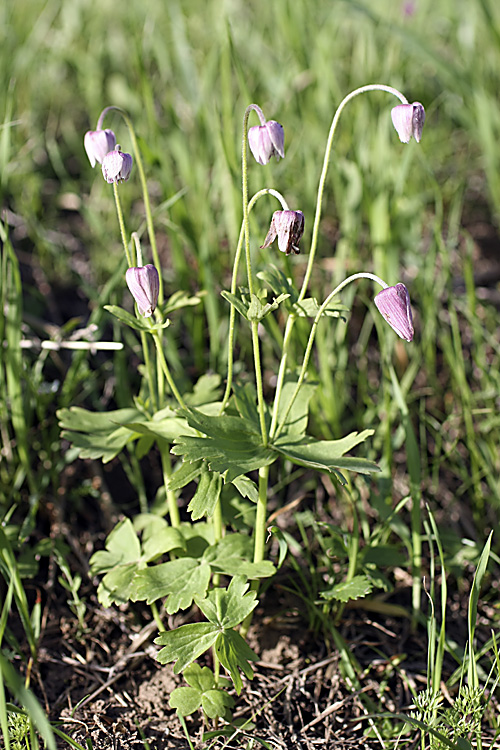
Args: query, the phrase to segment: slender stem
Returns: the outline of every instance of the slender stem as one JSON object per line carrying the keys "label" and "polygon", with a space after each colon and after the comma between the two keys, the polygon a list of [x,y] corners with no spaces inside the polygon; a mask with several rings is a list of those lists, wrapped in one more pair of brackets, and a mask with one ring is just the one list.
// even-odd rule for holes
{"label": "slender stem", "polygon": [[268,437],[265,416],[265,404],[263,390],[262,369],[260,355],[260,349],[258,333],[258,321],[252,321],[251,326],[254,360],[258,406],[259,420],[263,446],[267,448],[268,442]]}
{"label": "slender stem", "polygon": [[113,189],[120,231],[122,242],[127,260],[128,266],[131,267],[133,266],[132,260],[128,246],[124,221],[123,217],[123,213],[121,207],[121,203],[119,197],[117,182],[113,182]]}
{"label": "slender stem", "polygon": [[162,466],[163,478],[170,521],[171,527],[178,528],[180,525],[180,516],[175,494],[173,491],[168,489],[168,483],[172,473],[171,461],[168,446],[167,444],[160,446],[160,451]]}
{"label": "slender stem", "polygon": [[[254,542],[254,554],[253,561],[257,563],[264,560],[265,552],[267,524],[267,499],[269,475],[270,465],[259,468],[259,474],[258,497],[256,511]],[[250,613],[243,622],[240,629],[240,634],[245,637],[251,624],[253,613]],[[252,591],[258,591],[259,587],[259,579],[252,581]]]}
{"label": "slender stem", "polygon": [[314,340],[318,323],[323,313],[332,299],[346,286],[353,281],[362,278],[367,278],[376,282],[384,288],[388,286],[385,282],[374,274],[367,272],[362,272],[350,276],[338,285],[327,297],[319,309],[314,320],[309,337],[299,378],[296,387],[282,419],[273,437],[277,438],[282,430],[292,407],[299,392],[305,377]]}
{"label": "slender stem", "polygon": [[369,84],[353,91],[344,98],[337,109],[332,122],[328,136],[323,165],[318,188],[316,208],[310,252],[306,271],[298,301],[302,301],[306,294],[311,274],[318,242],[319,232],[319,228],[321,217],[323,195],[334,136],[340,116],[345,106],[350,100],[363,93],[376,90],[380,90],[394,95],[404,104],[408,103],[406,97],[395,88],[381,84]]}
{"label": "slender stem", "polygon": [[155,621],[160,632],[164,632],[165,631],[165,627],[162,622],[155,602],[152,602],[150,605],[151,612]]}
{"label": "slender stem", "polygon": [[103,110],[99,118],[97,125],[97,130],[102,129],[102,125],[106,114],[110,111],[116,111],[121,114],[127,126],[131,138],[135,161],[138,169],[143,196],[146,218],[146,224],[154,262],[159,274],[159,303],[163,302],[163,283],[160,263],[153,223],[151,207],[145,174],[143,164],[134,129],[131,121],[126,112],[119,107],[112,105]]}
{"label": "slender stem", "polygon": [[[220,415],[224,412],[231,394],[233,375],[234,346],[236,308],[231,304],[230,309],[228,340],[228,350],[227,373],[226,387],[220,410]],[[233,267],[231,286],[231,294],[235,295],[237,287],[237,277],[243,244],[244,234],[244,223],[242,222]],[[279,192],[272,189],[265,188],[257,192],[248,203],[249,214],[258,199],[264,195],[271,195],[277,198],[282,206],[283,210],[288,210],[288,205],[285,199]]]}
{"label": "slender stem", "polygon": [[[309,283],[318,243],[322,208],[322,202],[333,142],[339,118],[346,104],[352,99],[360,94],[375,90],[380,90],[395,95],[404,105],[408,102],[405,96],[396,89],[382,84],[370,84],[357,89],[346,96],[342,101],[334,114],[327,141],[322,170],[318,186],[316,208],[308,263],[298,300],[299,303],[304,299]],[[290,316],[287,321],[282,352],[282,358],[280,363],[270,431],[270,438],[274,437],[276,428],[279,407],[286,370],[289,343],[296,318],[295,316]]]}
{"label": "slender stem", "polygon": [[158,356],[161,367],[171,391],[182,409],[187,409],[186,405],[174,381],[162,350],[161,338],[158,331],[152,331],[153,338],[156,346]]}

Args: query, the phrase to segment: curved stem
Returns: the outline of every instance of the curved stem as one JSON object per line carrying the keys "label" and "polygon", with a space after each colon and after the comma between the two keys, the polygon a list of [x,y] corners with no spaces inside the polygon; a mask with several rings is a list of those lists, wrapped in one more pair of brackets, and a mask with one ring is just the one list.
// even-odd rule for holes
{"label": "curved stem", "polygon": [[322,201],[333,141],[338,122],[343,109],[350,100],[363,93],[376,90],[383,91],[394,95],[404,104],[409,103],[404,95],[395,88],[382,84],[369,84],[355,90],[346,96],[342,101],[336,111],[329,131],[321,175],[318,188],[316,209],[312,235],[310,252],[306,271],[298,301],[301,302],[305,296],[309,282],[318,242],[320,219],[321,221]]}
{"label": "curved stem", "polygon": [[163,283],[160,263],[153,223],[151,207],[145,174],[143,164],[134,129],[131,121],[126,112],[122,108],[112,105],[105,108],[100,115],[97,125],[97,130],[102,129],[102,125],[106,114],[110,111],[117,111],[123,118],[128,128],[132,144],[135,159],[140,178],[146,217],[146,224],[153,257],[155,267],[157,268],[159,275],[159,303],[161,304],[163,300]]}
{"label": "curved stem", "polygon": [[374,274],[367,272],[362,272],[350,276],[338,285],[327,297],[319,309],[315,317],[308,340],[303,362],[296,387],[282,419],[273,437],[277,438],[282,430],[301,387],[305,377],[314,340],[318,323],[323,313],[332,299],[346,286],[353,281],[362,278],[366,278],[376,282],[383,288],[389,287],[384,281]]}
{"label": "curved stem", "polygon": [[[226,386],[219,414],[224,412],[228,402],[232,388],[233,370],[234,344],[236,309],[231,304],[230,311],[228,338],[228,351],[227,374]],[[242,222],[239,238],[234,260],[231,285],[231,294],[236,294],[238,268],[240,262],[244,236],[244,223]],[[258,199],[264,195],[271,195],[277,198],[284,210],[288,210],[288,205],[282,194],[273,189],[265,188],[257,192],[248,203],[248,212],[249,214]]]}
{"label": "curved stem", "polygon": [[117,183],[113,181],[113,190],[119,225],[122,242],[127,260],[128,266],[131,267],[133,266],[132,260],[128,246],[124,221],[119,196]]}

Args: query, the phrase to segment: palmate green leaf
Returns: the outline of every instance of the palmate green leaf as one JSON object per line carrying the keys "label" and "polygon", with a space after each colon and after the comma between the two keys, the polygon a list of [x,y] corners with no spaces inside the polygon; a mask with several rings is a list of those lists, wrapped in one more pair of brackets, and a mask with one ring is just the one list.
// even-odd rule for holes
{"label": "palmate green leaf", "polygon": [[187,404],[194,407],[211,404],[215,402],[219,407],[218,411],[220,411],[220,404],[218,401],[221,395],[221,376],[215,373],[203,374],[194,385],[192,393],[185,393],[184,397]]}
{"label": "palmate green leaf", "polygon": [[187,424],[185,419],[181,417],[170,407],[167,407],[154,414],[152,418],[142,415],[139,421],[132,420],[123,423],[124,426],[138,435],[150,436],[156,439],[158,438],[171,442],[180,435],[189,434],[196,434],[194,430],[191,430]]}
{"label": "palmate green leaf", "polygon": [[257,606],[256,591],[248,591],[249,585],[244,576],[235,576],[231,581],[227,589],[217,588],[210,591],[205,599],[196,598],[196,603],[207,619],[219,628],[226,629],[232,628],[241,623]]}
{"label": "palmate green leaf", "polygon": [[134,422],[143,423],[147,420],[140,411],[134,408],[121,409],[107,412],[93,412],[79,407],[63,408],[57,412],[62,437],[70,441],[78,450],[78,454],[80,458],[102,459],[103,463],[107,463],[115,457],[123,448],[129,442],[140,437],[139,433],[132,431],[123,425]]}
{"label": "palmate green leaf", "polygon": [[181,609],[186,609],[190,607],[195,597],[204,597],[210,581],[210,566],[206,562],[187,557],[177,559],[150,567],[144,568],[138,572],[132,588],[131,597],[132,601],[146,600],[148,605],[160,598],[167,597],[166,609],[169,614],[173,614]]}
{"label": "palmate green leaf", "polygon": [[373,430],[366,430],[360,433],[355,432],[339,440],[318,441],[308,437],[287,443],[287,436],[281,436],[274,446],[277,451],[293,462],[299,465],[329,472],[335,474],[341,483],[345,484],[345,479],[339,470],[345,469],[365,474],[380,471],[379,467],[373,462],[362,458],[344,457],[344,453],[360,443],[373,434]]}
{"label": "palmate green leaf", "polygon": [[345,602],[365,597],[372,591],[373,585],[369,578],[364,575],[357,575],[347,582],[342,582],[333,586],[330,590],[320,592],[320,596],[324,599],[329,600],[333,599],[338,601]]}
{"label": "palmate green leaf", "polygon": [[208,470],[205,465],[201,473],[197,489],[188,506],[188,510],[191,514],[192,521],[198,520],[204,516],[211,517],[213,514],[220,496],[222,485],[222,476],[217,472]]}
{"label": "palmate green leaf", "polygon": [[169,705],[177,710],[178,714],[185,716],[190,715],[201,707],[211,719],[227,716],[227,712],[234,704],[234,699],[223,690],[217,688],[213,672],[207,667],[201,667],[196,663],[192,663],[183,672],[184,678],[190,687],[179,687],[172,692],[169,701]]}
{"label": "palmate green leaf", "polygon": [[257,405],[257,395],[255,387],[252,383],[247,383],[243,385],[237,382],[233,383],[233,401],[239,414],[244,420],[253,425],[254,429],[258,432],[260,431],[260,420]]}
{"label": "palmate green leaf", "polygon": [[223,631],[217,638],[215,647],[217,655],[221,663],[230,674],[234,684],[236,692],[239,696],[243,685],[239,670],[249,679],[253,679],[253,669],[250,662],[258,659],[257,655],[248,645],[241,635],[233,629]]}
{"label": "palmate green leaf", "polygon": [[[293,306],[293,311],[297,317],[308,317],[315,318],[319,312],[320,306],[315,298],[306,298],[300,302],[296,302]],[[333,300],[332,300],[322,312],[321,317],[331,317],[340,318],[343,312],[348,312],[349,308]]]}
{"label": "palmate green leaf", "polygon": [[272,563],[266,560],[258,563],[250,562],[253,552],[253,540],[246,534],[233,533],[223,538],[216,544],[211,546],[204,554],[204,560],[210,564],[213,572],[234,576],[239,575],[249,579],[269,577],[275,574],[275,569]]}
{"label": "palmate green leaf", "polygon": [[104,309],[108,311],[121,322],[136,330],[150,333],[167,328],[170,324],[170,320],[166,320],[160,323],[154,323],[148,318],[142,317],[144,316],[137,317],[120,307],[115,305],[104,305]]}
{"label": "palmate green leaf", "polygon": [[209,622],[207,623],[194,623],[181,626],[174,630],[162,633],[154,640],[155,644],[163,646],[156,656],[156,660],[162,664],[175,662],[174,669],[175,674],[182,672],[191,663],[214,645],[220,633],[219,627]]}
{"label": "palmate green leaf", "polygon": [[[317,383],[304,382],[301,387],[300,391],[291,408],[282,432],[280,440],[285,441],[285,437],[294,439],[305,435],[308,421],[310,401],[316,391]],[[287,376],[283,388],[278,411],[278,424],[280,424],[286,412],[296,388],[298,378]],[[287,438],[286,442],[290,442]]]}
{"label": "palmate green leaf", "polygon": [[201,460],[191,463],[187,461],[179,462],[173,473],[168,479],[168,489],[174,491],[181,489],[199,476],[203,468],[203,463]]}
{"label": "palmate green leaf", "polygon": [[105,607],[110,607],[112,603],[119,604],[123,604],[128,602],[131,598],[132,593],[134,589],[133,582],[141,562],[132,562],[120,565],[114,568],[104,576],[97,589],[98,599],[99,603]]}
{"label": "palmate green leaf", "polygon": [[108,536],[106,542],[106,549],[94,553],[90,560],[90,570],[93,575],[105,573],[120,565],[137,562],[141,556],[141,546],[135,530],[130,519],[125,519],[117,524]]}
{"label": "palmate green leaf", "polygon": [[260,434],[252,424],[240,417],[226,416],[210,416],[194,409],[181,411],[192,428],[204,433],[205,437],[182,436],[175,439],[172,454],[183,455],[185,461],[193,462],[204,458],[212,471],[216,471],[223,475],[225,481],[230,481],[243,474],[274,462],[277,457],[275,452],[263,447]]}

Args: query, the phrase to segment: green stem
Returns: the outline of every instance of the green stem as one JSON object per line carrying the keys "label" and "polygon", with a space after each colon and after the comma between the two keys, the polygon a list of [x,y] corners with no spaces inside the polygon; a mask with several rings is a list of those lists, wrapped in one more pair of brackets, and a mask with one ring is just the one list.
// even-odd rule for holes
{"label": "green stem", "polygon": [[131,257],[126,236],[125,223],[124,225],[123,213],[121,207],[121,203],[119,197],[117,182],[113,182],[113,189],[118,219],[120,230],[121,237],[127,261],[129,267],[133,266],[132,258]]}
{"label": "green stem", "polygon": [[172,474],[172,469],[168,445],[160,445],[160,451],[162,466],[163,479],[171,527],[178,528],[180,525],[180,516],[175,494],[173,491],[168,488],[169,480]]}
{"label": "green stem", "polygon": [[161,619],[155,602],[152,602],[150,605],[151,612],[160,632],[164,632],[166,630]]}
{"label": "green stem", "polygon": [[101,129],[105,115],[110,111],[116,111],[121,114],[128,128],[131,140],[134,157],[140,177],[142,191],[146,217],[146,224],[154,262],[159,274],[159,303],[163,303],[163,283],[159,256],[156,242],[150,202],[145,174],[143,164],[134,129],[131,121],[126,112],[119,107],[112,105],[104,109],[99,118],[97,125],[97,130]]}
{"label": "green stem", "polygon": [[[306,271],[299,296],[298,303],[303,300],[307,292],[318,243],[321,217],[323,196],[334,137],[341,113],[348,102],[360,94],[371,91],[378,90],[393,94],[405,105],[407,100],[402,93],[391,87],[381,84],[370,84],[357,89],[346,96],[342,101],[334,114],[327,141],[321,174],[318,187],[315,215],[309,256]],[[286,366],[288,354],[288,346],[296,318],[291,316],[287,322],[284,344],[280,365],[271,426],[270,435],[274,437],[282,389],[286,372]]]}
{"label": "green stem", "polygon": [[318,187],[316,209],[312,235],[310,252],[306,271],[298,301],[300,302],[304,299],[310,279],[319,237],[319,230],[322,208],[322,202],[334,136],[341,113],[348,102],[359,95],[366,92],[378,90],[393,94],[404,104],[408,103],[406,97],[395,88],[381,84],[369,84],[355,90],[346,96],[342,101],[336,111],[331,125],[327,141],[322,170]]}
{"label": "green stem", "polygon": [[[265,552],[267,525],[267,501],[269,474],[270,466],[268,465],[259,469],[259,476],[258,497],[256,511],[254,545],[254,553],[253,562],[257,563],[263,561],[265,556]],[[243,622],[240,629],[240,634],[245,637],[251,624],[253,613],[250,613]],[[259,586],[259,581],[255,579],[252,583],[252,590],[258,592]]]}
{"label": "green stem", "polygon": [[164,374],[171,391],[182,409],[187,409],[186,405],[174,381],[162,350],[161,339],[158,331],[152,331],[153,339],[154,339],[161,368]]}
{"label": "green stem", "polygon": [[[343,288],[353,281],[362,278],[367,278],[374,281],[379,284],[384,288],[388,286],[385,282],[374,274],[367,272],[362,272],[350,276],[338,285],[327,297],[319,309],[314,320],[309,337],[298,381],[296,387],[282,419],[273,437],[277,438],[282,430],[287,418],[299,392],[305,377],[319,320],[330,302]],[[277,409],[275,398],[275,411]]]}
{"label": "green stem", "polygon": [[[226,407],[231,393],[233,376],[234,350],[235,323],[236,315],[236,308],[231,304],[230,311],[228,338],[228,354],[226,387],[220,411],[221,415]],[[237,279],[238,269],[241,257],[245,228],[242,220],[239,238],[234,260],[231,285],[231,294],[235,295],[237,287]],[[248,203],[248,212],[249,214],[258,199],[264,195],[271,195],[277,198],[282,206],[283,210],[288,210],[288,205],[285,199],[279,192],[272,189],[265,188],[257,192]]]}

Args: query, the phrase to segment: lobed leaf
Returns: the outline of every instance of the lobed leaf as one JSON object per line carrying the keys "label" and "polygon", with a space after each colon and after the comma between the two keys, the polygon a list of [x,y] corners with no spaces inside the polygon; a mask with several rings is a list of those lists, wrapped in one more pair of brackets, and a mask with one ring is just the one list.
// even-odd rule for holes
{"label": "lobed leaf", "polygon": [[175,662],[174,669],[175,674],[182,672],[191,663],[214,645],[219,635],[219,629],[211,623],[194,623],[181,626],[174,630],[162,633],[154,640],[155,644],[163,646],[156,656],[156,660],[162,664]]}

